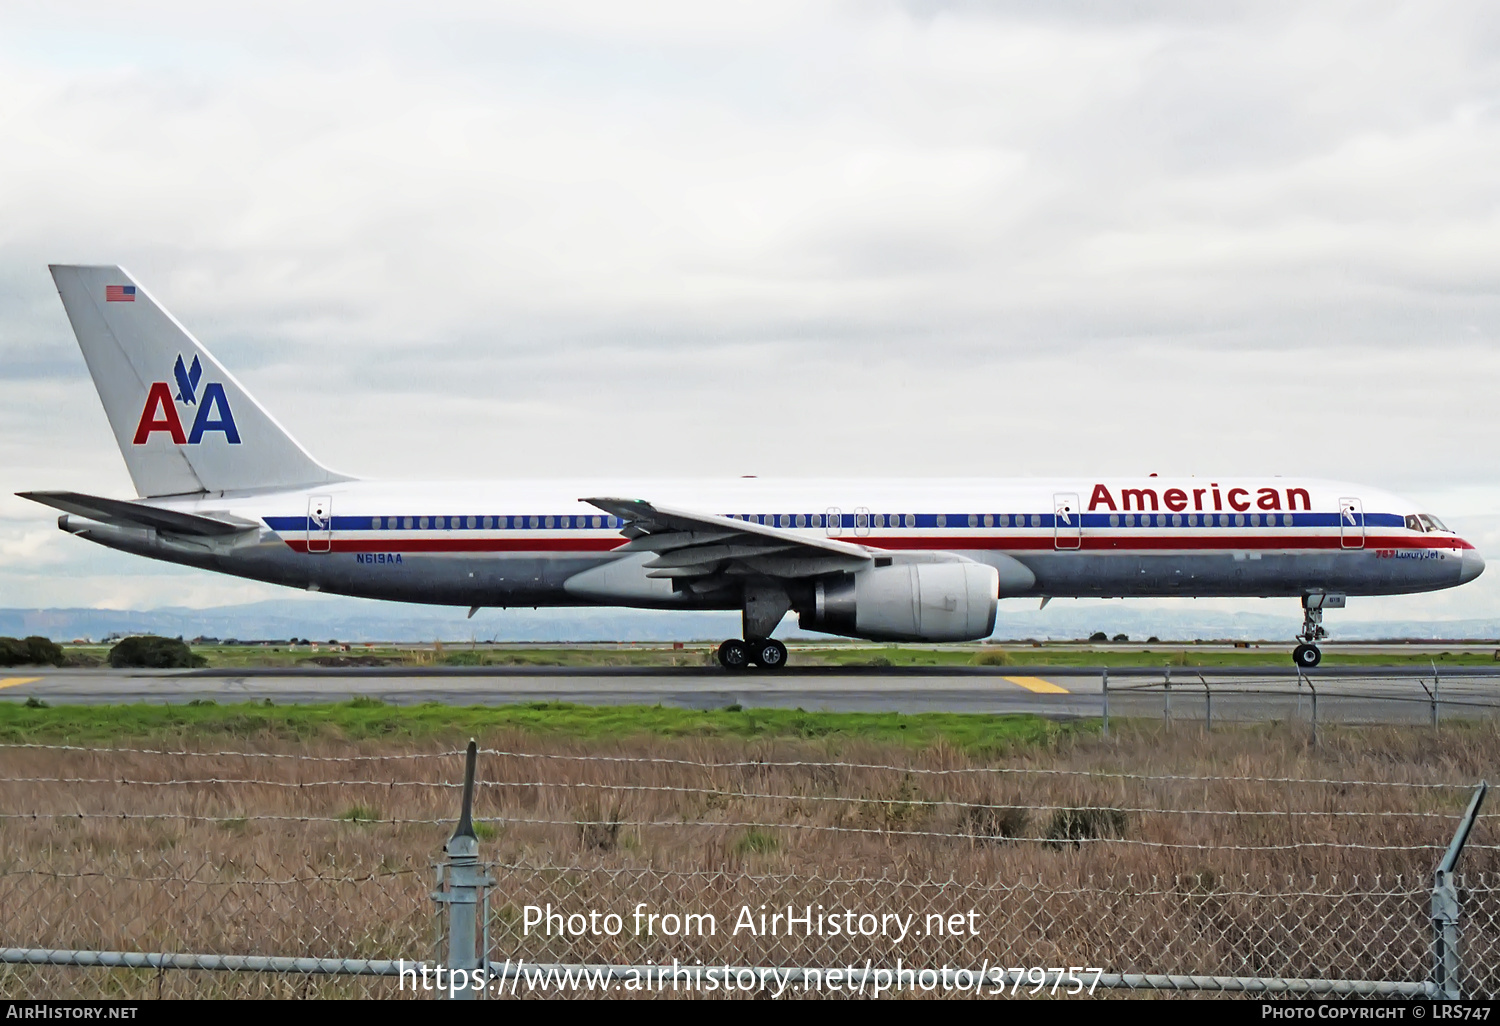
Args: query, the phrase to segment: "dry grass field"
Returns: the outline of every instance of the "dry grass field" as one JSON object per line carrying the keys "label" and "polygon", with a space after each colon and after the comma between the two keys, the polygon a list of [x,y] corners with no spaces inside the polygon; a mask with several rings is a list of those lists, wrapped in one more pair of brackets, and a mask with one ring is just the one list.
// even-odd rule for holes
{"label": "dry grass field", "polygon": [[[482,736],[476,807],[483,859],[493,864],[491,948],[499,960],[813,965],[916,964],[1097,965],[1118,972],[1424,979],[1428,966],[1427,893],[1432,872],[1477,781],[1495,773],[1500,731],[1494,723],[1450,723],[1442,729],[1334,727],[1313,750],[1304,731],[1282,725],[1220,729],[1124,722],[1110,741],[1080,730],[1001,753],[966,750],[940,740],[920,747],[842,738],[758,740],[682,737],[573,740],[513,730]],[[0,747],[0,900],[7,946],[426,959],[436,952],[432,868],[459,808],[460,738],[292,741],[268,735],[112,745],[238,755]],[[1,994],[394,994],[392,981],[16,967],[0,970]],[[1500,990],[1500,940],[1491,917],[1500,905],[1484,880],[1500,870],[1497,833],[1482,816],[1461,865],[1468,879],[1465,952],[1476,987]],[[761,906],[916,917],[906,937],[732,931],[743,907]],[[527,904],[565,912],[617,912],[626,925],[618,934],[523,933]],[[636,909],[714,915],[711,937],[632,927]],[[933,934],[927,916],[970,913],[972,929]]]}

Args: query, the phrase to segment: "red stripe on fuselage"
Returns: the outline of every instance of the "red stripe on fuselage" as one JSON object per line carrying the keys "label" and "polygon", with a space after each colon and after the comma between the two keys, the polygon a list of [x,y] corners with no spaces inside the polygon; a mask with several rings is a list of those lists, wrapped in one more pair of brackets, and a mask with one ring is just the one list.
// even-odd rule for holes
{"label": "red stripe on fuselage", "polygon": [[[1237,535],[1207,534],[1189,536],[1145,534],[1138,536],[1083,536],[1081,546],[1059,548],[1051,535],[980,536],[971,538],[892,536],[837,536],[835,540],[882,550],[1118,552],[1295,551],[1345,549],[1339,535],[1302,535],[1290,537],[1282,534]],[[370,553],[377,552],[427,553],[468,552],[548,552],[607,553],[626,543],[617,536],[602,538],[401,538],[381,539],[332,537],[329,547],[332,552]],[[1358,546],[1347,551],[1380,550],[1470,549],[1474,546],[1458,537],[1384,537],[1368,535],[1361,550]],[[286,544],[295,551],[308,552],[306,539],[286,539]]]}

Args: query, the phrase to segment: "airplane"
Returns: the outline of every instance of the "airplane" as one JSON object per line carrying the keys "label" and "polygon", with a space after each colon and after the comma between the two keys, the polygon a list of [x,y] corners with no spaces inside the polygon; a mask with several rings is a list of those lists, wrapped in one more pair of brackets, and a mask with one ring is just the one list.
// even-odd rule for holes
{"label": "airplane", "polygon": [[487,483],[386,483],[335,472],[314,459],[136,279],[118,266],[53,265],[52,275],[139,497],[123,500],[60,490],[17,493],[62,511],[60,529],[101,545],[155,559],[311,591],[410,602],[478,608],[608,606],[741,612],[743,637],[724,640],[716,655],[725,670],[781,668],[788,652],[771,634],[790,611],[805,630],[878,641],[963,642],[990,636],[1001,598],[1120,597],[1299,597],[1305,616],[1291,657],[1302,668],[1320,664],[1324,610],[1344,608],[1348,596],[1398,595],[1451,588],[1475,579],[1485,566],[1474,546],[1412,502],[1376,488],[1333,481],[1258,476],[1029,480],[522,480]]}

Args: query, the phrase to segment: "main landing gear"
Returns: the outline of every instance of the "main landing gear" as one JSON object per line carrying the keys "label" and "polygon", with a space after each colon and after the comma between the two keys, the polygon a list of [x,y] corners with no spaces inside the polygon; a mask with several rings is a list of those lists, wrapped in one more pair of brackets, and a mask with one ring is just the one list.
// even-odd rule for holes
{"label": "main landing gear", "polygon": [[718,648],[718,659],[722,667],[731,671],[742,671],[752,667],[768,670],[781,669],[787,662],[787,649],[783,644],[769,637],[792,606],[784,584],[770,580],[751,580],[744,585],[742,627],[745,640],[733,639],[724,641]]}
{"label": "main landing gear", "polygon": [[1329,636],[1322,622],[1324,608],[1345,608],[1346,596],[1339,594],[1316,593],[1303,596],[1304,620],[1302,630],[1296,637],[1300,644],[1295,647],[1292,656],[1294,663],[1301,668],[1310,668],[1318,666],[1321,660],[1321,652],[1316,642]]}
{"label": "main landing gear", "polygon": [[727,670],[740,671],[753,667],[769,670],[782,668],[787,660],[787,649],[781,642],[773,639],[744,640],[730,639],[720,645],[717,653],[720,664]]}

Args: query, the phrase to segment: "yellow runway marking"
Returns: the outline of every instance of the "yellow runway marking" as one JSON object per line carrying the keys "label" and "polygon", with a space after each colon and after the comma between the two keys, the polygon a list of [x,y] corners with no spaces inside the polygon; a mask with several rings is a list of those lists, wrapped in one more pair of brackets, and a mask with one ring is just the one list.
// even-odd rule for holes
{"label": "yellow runway marking", "polygon": [[0,679],[0,689],[35,682],[42,679],[39,677],[14,677]]}
{"label": "yellow runway marking", "polygon": [[1056,693],[1065,694],[1069,693],[1066,689],[1043,679],[1035,677],[1005,677],[1004,679],[1034,693]]}

